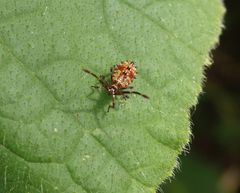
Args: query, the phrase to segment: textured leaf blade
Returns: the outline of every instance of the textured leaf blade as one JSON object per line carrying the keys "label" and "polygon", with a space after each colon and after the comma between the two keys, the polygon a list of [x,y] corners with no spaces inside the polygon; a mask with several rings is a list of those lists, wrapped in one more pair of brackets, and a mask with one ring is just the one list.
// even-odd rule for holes
{"label": "textured leaf blade", "polygon": [[[176,158],[189,140],[189,131],[188,108],[196,102],[196,98],[201,90],[203,64],[207,62],[209,49],[216,43],[220,30],[223,8],[219,1],[155,1],[89,1],[85,0],[68,2],[62,1],[31,1],[25,0],[17,2],[0,0],[0,152],[0,192],[62,192],[137,193],[154,192],[158,184],[173,174],[173,169],[177,164]],[[96,83],[95,79],[81,71],[83,67],[100,74],[107,74],[113,64],[126,59],[134,60],[138,67],[138,76],[133,85],[135,89],[150,96],[150,101],[134,95],[125,102],[118,100],[116,109],[106,114],[107,107],[111,100],[103,91],[91,93],[90,86]]]}

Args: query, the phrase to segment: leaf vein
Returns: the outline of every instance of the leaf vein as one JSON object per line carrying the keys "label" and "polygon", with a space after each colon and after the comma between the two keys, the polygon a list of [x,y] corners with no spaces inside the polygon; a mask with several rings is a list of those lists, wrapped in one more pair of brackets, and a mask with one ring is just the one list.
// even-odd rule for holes
{"label": "leaf vein", "polygon": [[45,84],[43,80],[42,80],[37,76],[35,72],[33,72],[30,68],[26,66],[22,60],[18,57],[17,57],[15,53],[14,54],[12,50],[11,52],[10,46],[8,46],[5,42],[4,45],[1,39],[0,40],[0,45],[2,45],[5,50],[16,59],[17,63],[20,63],[23,68],[27,73],[33,77],[35,77],[42,85],[53,97],[56,101],[60,102],[60,101],[51,89]]}
{"label": "leaf vein", "polygon": [[124,0],[119,0],[117,1],[121,2],[130,8],[136,11],[151,22],[157,26],[161,29],[162,29],[162,31],[171,36],[177,41],[187,48],[191,50],[197,54],[198,55],[202,55],[202,53],[200,52],[192,46],[186,43],[185,41],[178,37],[159,21],[153,18],[149,15],[145,13],[140,9],[136,7],[130,3]]}
{"label": "leaf vein", "polygon": [[87,193],[93,193],[89,188],[83,185],[83,183],[82,183],[79,181],[78,181],[75,179],[71,170],[67,165],[66,163],[65,166],[69,174],[69,175],[74,183],[78,185]]}
{"label": "leaf vein", "polygon": [[131,174],[129,172],[127,168],[117,159],[105,145],[95,136],[91,134],[91,135],[99,145],[103,147],[105,151],[109,154],[118,165],[130,176],[130,178],[134,180],[144,186],[148,188],[152,188],[152,186],[148,184],[141,181]]}

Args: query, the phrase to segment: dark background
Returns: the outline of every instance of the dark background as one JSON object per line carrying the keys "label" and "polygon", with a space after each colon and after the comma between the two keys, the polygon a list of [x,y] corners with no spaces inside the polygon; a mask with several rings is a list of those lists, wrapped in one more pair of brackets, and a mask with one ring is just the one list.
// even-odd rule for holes
{"label": "dark background", "polygon": [[176,175],[172,180],[172,182],[166,181],[159,192],[170,193],[240,193],[240,0],[225,0],[226,12],[224,22],[225,28],[220,38],[220,45],[212,52],[213,56],[214,64],[209,68],[205,70],[207,79],[204,88],[204,92],[199,99],[199,103],[195,108],[191,110],[192,118],[192,129],[193,137],[192,139],[190,153],[181,156],[180,161],[180,169],[175,171]]}

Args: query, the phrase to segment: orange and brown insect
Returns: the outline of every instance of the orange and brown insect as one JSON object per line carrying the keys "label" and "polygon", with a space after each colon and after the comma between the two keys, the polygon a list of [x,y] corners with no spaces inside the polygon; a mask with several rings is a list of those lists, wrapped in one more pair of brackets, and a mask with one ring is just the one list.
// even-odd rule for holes
{"label": "orange and brown insect", "polygon": [[[133,89],[133,87],[128,86],[132,83],[136,76],[136,68],[134,62],[126,61],[124,61],[111,68],[111,79],[106,81],[105,76],[102,75],[98,76],[90,71],[86,69],[83,69],[83,71],[93,76],[100,82],[102,86],[108,94],[112,96],[112,103],[113,104],[109,105],[108,110],[115,107],[115,99],[116,95],[122,95],[124,99],[127,99],[129,94],[137,94],[145,98],[149,99],[150,98],[146,95],[136,91],[130,90],[125,90],[128,89]],[[98,88],[98,86],[93,86],[94,88]]]}

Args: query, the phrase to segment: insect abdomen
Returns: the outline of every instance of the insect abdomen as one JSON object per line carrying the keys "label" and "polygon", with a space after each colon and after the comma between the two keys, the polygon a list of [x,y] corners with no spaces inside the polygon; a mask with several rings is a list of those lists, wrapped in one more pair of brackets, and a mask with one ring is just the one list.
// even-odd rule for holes
{"label": "insect abdomen", "polygon": [[113,70],[111,78],[112,79],[112,83],[114,84],[119,88],[127,88],[133,81],[136,75],[136,69],[133,62],[125,61],[123,63],[117,64]]}

